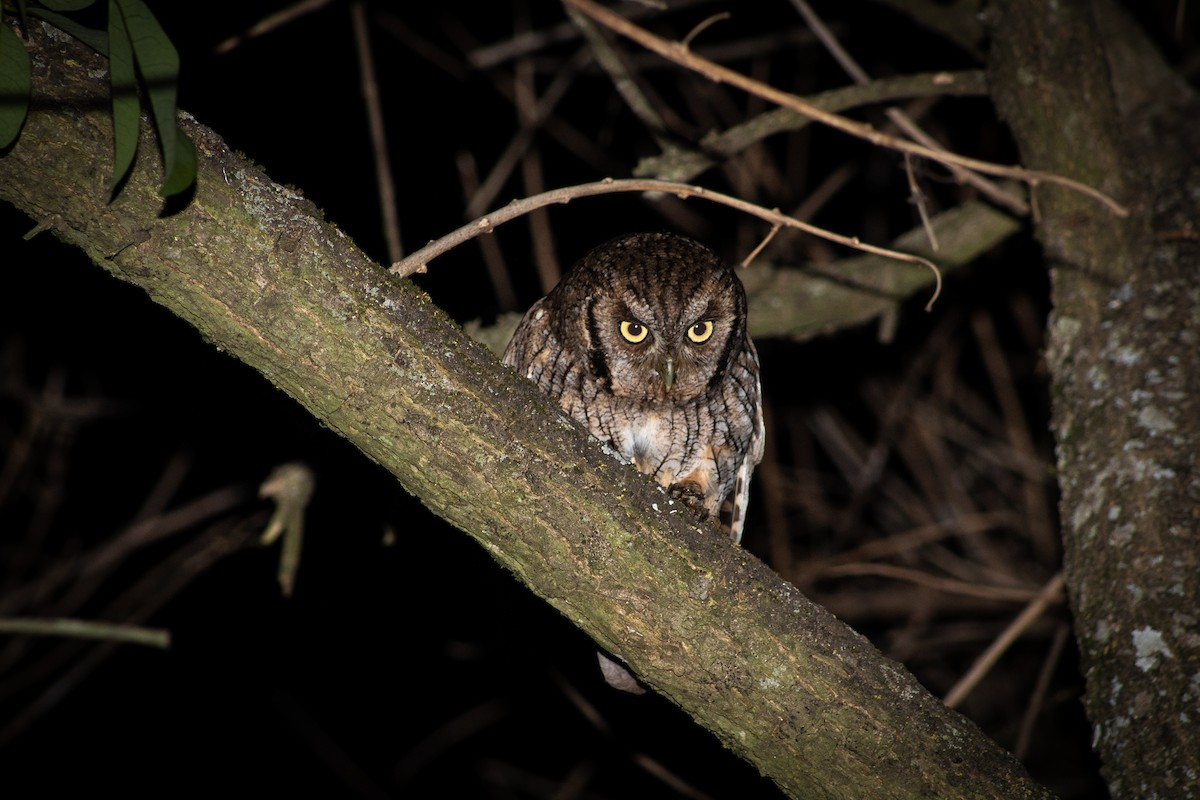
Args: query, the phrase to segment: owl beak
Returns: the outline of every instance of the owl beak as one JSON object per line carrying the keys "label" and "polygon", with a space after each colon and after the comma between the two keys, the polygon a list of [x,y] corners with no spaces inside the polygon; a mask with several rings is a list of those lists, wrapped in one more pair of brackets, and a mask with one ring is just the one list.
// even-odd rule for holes
{"label": "owl beak", "polygon": [[665,389],[668,393],[673,385],[675,378],[675,359],[669,355],[662,363],[658,371],[663,383]]}

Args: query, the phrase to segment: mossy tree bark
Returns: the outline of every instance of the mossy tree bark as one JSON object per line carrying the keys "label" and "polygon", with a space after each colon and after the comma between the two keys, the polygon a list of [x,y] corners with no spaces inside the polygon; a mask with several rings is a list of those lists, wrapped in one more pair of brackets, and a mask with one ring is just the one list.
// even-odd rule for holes
{"label": "mossy tree bark", "polygon": [[1109,785],[1115,797],[1200,797],[1200,430],[1200,160],[1200,101],[1163,63],[1132,22],[1112,2],[999,0],[989,12],[993,34],[992,85],[999,109],[1012,128],[1027,166],[1061,173],[1101,187],[1132,207],[1131,216],[1121,221],[1080,196],[1047,187],[1039,190],[1038,234],[1052,267],[1054,303],[1049,339],[1067,579],[1087,681],[1086,704]]}
{"label": "mossy tree bark", "polygon": [[0,160],[0,195],[120,279],[135,283],[225,351],[247,363],[394,474],[431,509],[474,538],[503,565],[606,648],[623,656],[646,683],[666,695],[794,797],[1047,797],[1010,756],[918,685],[910,675],[727,539],[672,504],[658,488],[606,455],[550,402],[468,338],[420,290],[370,261],[299,196],[270,182],[259,170],[234,155],[213,132],[184,119],[199,154],[199,182],[190,204],[166,215],[156,194],[152,139],[145,137],[136,172],[115,202],[106,202],[111,147],[103,62],[86,49],[39,30],[32,35],[36,105],[15,148]]}

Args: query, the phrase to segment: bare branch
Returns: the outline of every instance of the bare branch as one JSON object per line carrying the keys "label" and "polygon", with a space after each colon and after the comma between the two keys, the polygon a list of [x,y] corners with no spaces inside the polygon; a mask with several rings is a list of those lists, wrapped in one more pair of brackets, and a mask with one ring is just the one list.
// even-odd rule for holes
{"label": "bare branch", "polygon": [[607,179],[598,182],[557,189],[513,202],[438,239],[391,266],[390,271],[403,277],[426,271],[431,260],[464,242],[482,234],[490,233],[498,226],[539,208],[554,204],[564,204],[578,198],[618,192],[660,192],[672,194],[681,198],[696,197],[719,203],[758,217],[773,225],[795,228],[827,240],[861,251],[927,267],[935,275],[935,289],[926,308],[932,307],[941,291],[941,272],[930,259],[864,243],[855,238],[834,233],[771,209],[767,209],[732,196],[688,184],[642,179]]}
{"label": "bare branch", "polygon": [[782,106],[788,107],[830,127],[879,146],[923,157],[943,164],[960,166],[983,173],[1022,181],[1034,186],[1040,183],[1061,185],[1089,196],[1106,206],[1113,214],[1124,218],[1129,212],[1125,207],[1103,192],[1080,182],[1057,174],[1001,165],[934,149],[886,135],[869,126],[823,110],[797,96],[771,87],[692,53],[677,43],[669,42],[628,21],[619,15],[589,0],[562,0],[595,20],[664,57],[719,83],[727,83]]}

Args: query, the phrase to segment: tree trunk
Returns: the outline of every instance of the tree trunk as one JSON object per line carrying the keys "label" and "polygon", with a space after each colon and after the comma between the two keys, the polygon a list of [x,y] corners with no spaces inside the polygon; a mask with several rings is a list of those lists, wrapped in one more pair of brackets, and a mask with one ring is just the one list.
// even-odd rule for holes
{"label": "tree trunk", "polygon": [[34,33],[35,107],[18,142],[0,161],[0,196],[198,328],[214,345],[243,360],[386,468],[431,509],[478,540],[496,559],[607,649],[621,655],[646,684],[665,694],[794,797],[1048,797],[1009,755],[919,686],[911,676],[710,526],[702,526],[651,483],[603,453],[546,398],[470,340],[420,290],[370,261],[296,193],[271,183],[259,170],[232,154],[214,133],[185,119],[199,154],[199,183],[190,204],[165,215],[156,194],[151,139],[143,137],[141,162],[116,202],[106,203],[111,144],[102,62],[83,47]]}
{"label": "tree trunk", "polygon": [[1196,225],[1200,215],[1200,105],[1128,18],[1110,2],[1002,0],[989,12],[993,35],[992,84],[998,107],[1011,126],[1027,167],[1058,172],[1101,187],[1131,207],[1131,216],[1121,221],[1081,196],[1047,187],[1039,190],[1038,236],[1052,265],[1054,311],[1048,329],[1067,579],[1087,681],[1086,705],[1109,786],[1115,797],[1200,797],[1200,576],[1200,247]]}

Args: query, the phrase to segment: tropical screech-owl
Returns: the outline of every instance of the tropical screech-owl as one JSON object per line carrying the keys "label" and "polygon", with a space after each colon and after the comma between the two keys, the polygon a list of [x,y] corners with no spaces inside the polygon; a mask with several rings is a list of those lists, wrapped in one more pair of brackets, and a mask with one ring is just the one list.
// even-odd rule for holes
{"label": "tropical screech-owl", "polygon": [[751,473],[764,452],[758,357],[746,329],[746,297],[739,277],[710,250],[687,237],[664,233],[626,235],[595,248],[574,265],[552,291],[528,310],[506,349],[504,361],[558,400],[562,408],[592,433],[662,485],[708,514],[718,514],[734,541],[740,541]]}
{"label": "tropical screech-owl", "polygon": [[[686,237],[665,233],[627,234],[594,249],[572,267],[553,290],[528,310],[505,351],[504,361],[558,400],[562,409],[658,483],[706,514],[717,514],[735,542],[741,538],[751,473],[762,457],[764,438],[758,357],[747,331],[745,291],[734,271],[707,248]],[[632,675],[600,654],[605,679],[616,688],[643,692]]]}

